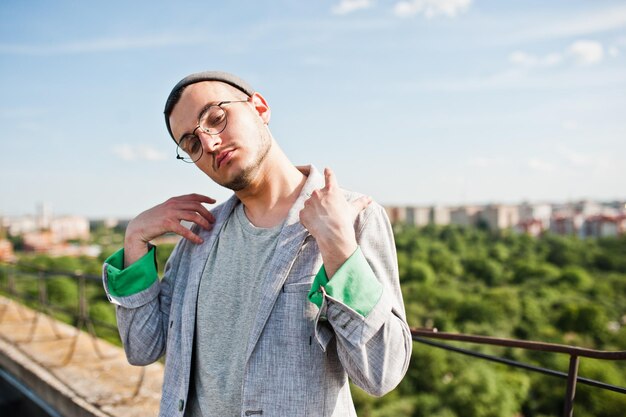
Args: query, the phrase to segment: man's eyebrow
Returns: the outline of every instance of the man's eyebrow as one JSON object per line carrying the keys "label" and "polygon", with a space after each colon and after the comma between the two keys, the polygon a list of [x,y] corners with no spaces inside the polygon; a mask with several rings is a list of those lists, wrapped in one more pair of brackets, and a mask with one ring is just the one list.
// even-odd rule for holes
{"label": "man's eyebrow", "polygon": [[[197,119],[200,120],[200,118],[210,107],[215,106],[223,102],[221,101],[213,101],[208,103],[200,110],[198,114]],[[192,136],[193,132],[184,132],[180,137],[179,142],[186,136],[191,134]],[[195,127],[194,130],[195,132]]]}

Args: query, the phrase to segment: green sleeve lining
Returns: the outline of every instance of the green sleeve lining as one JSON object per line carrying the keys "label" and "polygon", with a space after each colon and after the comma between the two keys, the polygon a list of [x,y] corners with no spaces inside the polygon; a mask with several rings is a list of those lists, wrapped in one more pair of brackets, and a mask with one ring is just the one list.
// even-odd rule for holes
{"label": "green sleeve lining", "polygon": [[323,301],[323,294],[320,287],[324,287],[326,294],[351,308],[364,317],[368,315],[380,299],[383,289],[382,285],[377,279],[362,252],[359,246],[356,251],[352,254],[336,272],[330,281],[328,278],[324,266],[322,266],[314,279],[311,290],[308,295],[309,300],[321,308]]}
{"label": "green sleeve lining", "polygon": [[111,295],[117,297],[123,297],[133,295],[142,291],[148,288],[158,280],[157,264],[156,259],[156,247],[151,245],[149,251],[138,260],[124,269],[124,248],[120,249],[105,260],[107,277],[108,289]]}

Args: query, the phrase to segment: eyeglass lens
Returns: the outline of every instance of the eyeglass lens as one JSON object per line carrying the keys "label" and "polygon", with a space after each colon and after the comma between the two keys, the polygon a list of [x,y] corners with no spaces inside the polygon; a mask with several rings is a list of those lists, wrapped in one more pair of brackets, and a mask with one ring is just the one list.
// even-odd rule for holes
{"label": "eyeglass lens", "polygon": [[200,128],[207,133],[212,134],[216,134],[220,133],[224,130],[226,123],[226,114],[224,110],[219,106],[210,106],[201,116],[199,122]]}
{"label": "eyeglass lens", "polygon": [[200,139],[195,135],[188,135],[182,138],[178,146],[178,149],[182,150],[182,153],[177,150],[177,154],[179,158],[186,162],[195,162],[201,157],[202,153],[202,145]]}
{"label": "eyeglass lens", "polygon": [[[219,106],[210,106],[201,116],[199,122],[199,127],[206,133],[213,135],[221,133],[226,128],[226,112]],[[201,157],[203,150],[201,141],[197,135],[188,135],[182,138],[178,146],[184,153],[178,152],[178,157],[186,162],[195,162]]]}

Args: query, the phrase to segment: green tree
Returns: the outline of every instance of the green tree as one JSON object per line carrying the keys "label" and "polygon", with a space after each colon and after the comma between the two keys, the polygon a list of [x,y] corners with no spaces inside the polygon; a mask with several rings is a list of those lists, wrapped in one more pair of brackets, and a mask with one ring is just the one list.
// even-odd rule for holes
{"label": "green tree", "polygon": [[157,263],[159,274],[163,274],[167,260],[168,260],[176,244],[162,244],[157,247],[156,252]]}
{"label": "green tree", "polygon": [[490,286],[502,284],[506,278],[504,271],[500,263],[491,259],[484,257],[474,257],[464,260],[463,265],[465,272],[473,276],[475,279],[483,281]]}
{"label": "green tree", "polygon": [[458,277],[463,273],[463,269],[458,257],[453,254],[446,246],[438,242],[434,242],[430,248],[428,254],[428,261],[437,274],[445,274],[452,277]]}
{"label": "green tree", "polygon": [[585,291],[589,289],[593,286],[593,279],[588,272],[584,269],[580,267],[574,266],[570,266],[563,269],[559,278],[559,280],[572,288],[582,291]]}
{"label": "green tree", "polygon": [[421,283],[425,285],[429,285],[434,283],[436,279],[436,275],[431,267],[428,263],[417,260],[410,261],[409,270],[406,273],[409,281],[416,281]]}
{"label": "green tree", "polygon": [[527,377],[509,373],[501,373],[481,364],[471,363],[461,369],[450,383],[445,391],[445,398],[451,409],[455,411],[458,416],[469,417],[491,417],[514,416],[521,412],[523,399],[526,397],[530,383]]}
{"label": "green tree", "polygon": [[59,307],[63,307],[68,308],[78,306],[78,289],[77,282],[75,279],[63,276],[54,276],[46,281],[48,297],[50,303]]}

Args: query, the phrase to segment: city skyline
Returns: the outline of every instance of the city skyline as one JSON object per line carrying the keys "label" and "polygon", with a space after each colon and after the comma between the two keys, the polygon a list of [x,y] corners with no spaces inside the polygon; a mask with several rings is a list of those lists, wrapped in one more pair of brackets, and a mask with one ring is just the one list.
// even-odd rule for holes
{"label": "city skyline", "polygon": [[274,113],[269,127],[293,163],[333,167],[341,186],[368,194],[384,205],[452,205],[590,200],[624,200],[626,169],[626,119],[622,116],[626,101],[626,5],[617,1],[496,2],[475,0],[407,1],[336,0],[310,3],[286,1],[268,4],[237,1],[210,6],[210,24],[189,18],[207,5],[191,2],[186,9],[169,3],[147,2],[88,5],[64,2],[3,3],[0,7],[0,81],[5,99],[0,109],[2,152],[0,156],[0,215],[12,216],[33,213],[38,202],[49,202],[55,214],[128,218],[175,195],[198,191],[224,201],[231,192],[219,188],[194,167],[175,161],[174,145],[164,127],[161,108],[172,85],[189,72],[218,68],[239,74],[266,96]]}
{"label": "city skyline", "polygon": [[[574,210],[578,206],[588,204],[600,207],[609,208],[626,213],[626,198],[616,199],[577,199],[557,201],[553,200],[539,200],[535,201],[523,200],[507,202],[501,201],[477,202],[442,204],[438,203],[426,204],[392,204],[380,203],[387,209],[394,209],[398,208],[405,209],[437,209],[441,208],[451,210],[470,208],[481,208],[502,206],[507,207],[538,206],[549,206],[553,209],[557,210]],[[3,219],[8,221],[18,219],[31,219],[34,223],[40,219],[55,219],[73,217],[78,217],[98,222],[105,221],[123,222],[131,220],[133,216],[115,216],[111,215],[99,216],[92,216],[82,213],[64,213],[55,211],[51,205],[45,202],[39,203],[34,207],[21,213],[9,214],[0,212],[0,224]]]}

